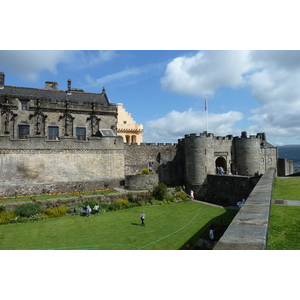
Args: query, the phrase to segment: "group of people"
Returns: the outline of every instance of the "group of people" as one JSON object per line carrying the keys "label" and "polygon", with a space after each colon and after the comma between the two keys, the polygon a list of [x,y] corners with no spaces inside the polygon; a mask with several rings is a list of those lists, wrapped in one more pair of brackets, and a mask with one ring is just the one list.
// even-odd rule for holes
{"label": "group of people", "polygon": [[221,175],[225,174],[225,172],[223,168],[224,167],[221,167],[217,166],[216,169],[216,174]]}
{"label": "group of people", "polygon": [[[226,171],[222,168],[224,167],[221,167],[217,166],[216,169],[216,174],[221,175],[226,174]],[[232,173],[230,169],[229,168],[227,174],[230,175],[238,175],[238,171],[237,169],[233,169]]]}
{"label": "group of people", "polygon": [[89,217],[93,211],[94,215],[95,214],[99,214],[99,206],[97,203],[94,207],[93,210],[91,208],[89,204],[87,204],[86,209],[86,216]]}

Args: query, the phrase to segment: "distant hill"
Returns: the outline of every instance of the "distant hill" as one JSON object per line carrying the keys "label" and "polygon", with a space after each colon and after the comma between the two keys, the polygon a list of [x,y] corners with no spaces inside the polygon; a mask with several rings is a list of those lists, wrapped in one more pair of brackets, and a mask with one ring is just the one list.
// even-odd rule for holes
{"label": "distant hill", "polygon": [[294,162],[294,164],[296,163],[300,163],[300,145],[287,145],[283,146],[278,146],[278,157],[280,158],[284,158],[295,161]]}

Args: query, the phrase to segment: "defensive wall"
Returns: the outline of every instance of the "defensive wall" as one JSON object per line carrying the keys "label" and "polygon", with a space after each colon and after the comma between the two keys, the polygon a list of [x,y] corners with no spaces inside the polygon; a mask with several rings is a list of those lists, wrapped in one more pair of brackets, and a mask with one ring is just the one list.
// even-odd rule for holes
{"label": "defensive wall", "polygon": [[5,136],[0,136],[0,166],[1,170],[0,177],[0,196],[19,194],[29,194],[52,193],[62,191],[82,190],[97,189],[102,188],[106,185],[113,186],[118,186],[125,176],[124,171],[124,145],[122,137],[91,137],[86,141],[78,141],[74,138],[68,137],[63,137],[59,140],[48,140],[43,137],[28,137],[24,140],[12,140]]}
{"label": "defensive wall", "polygon": [[252,177],[237,175],[207,175],[206,184],[201,188],[205,188],[205,192],[202,193],[205,194],[205,199],[199,199],[211,203],[212,203],[224,206],[236,205],[240,200],[247,199],[250,194],[256,185],[259,181],[261,177],[257,176]]}
{"label": "defensive wall", "polygon": [[278,158],[277,167],[278,172],[278,176],[282,177],[287,176],[294,173],[294,165],[292,160],[290,160],[283,158]]}
{"label": "defensive wall", "polygon": [[218,242],[214,248],[214,250],[264,250],[267,248],[268,236],[268,232],[272,195],[273,184],[276,168],[269,168],[259,181],[249,196],[244,204],[235,217],[222,237]]}
{"label": "defensive wall", "polygon": [[168,183],[175,185],[183,185],[184,176],[182,151],[180,151],[178,144],[166,143],[141,143],[139,146],[135,143],[130,145],[125,145],[125,175],[131,175],[139,173],[143,168],[150,168],[149,163],[152,163],[151,166],[153,172],[158,173],[159,177],[159,180]]}

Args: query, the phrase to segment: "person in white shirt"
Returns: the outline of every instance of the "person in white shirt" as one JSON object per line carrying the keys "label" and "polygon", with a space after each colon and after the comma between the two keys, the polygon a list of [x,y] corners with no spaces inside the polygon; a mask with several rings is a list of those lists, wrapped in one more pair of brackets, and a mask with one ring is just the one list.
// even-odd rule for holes
{"label": "person in white shirt", "polygon": [[96,204],[93,209],[93,210],[95,214],[99,214],[99,205]]}
{"label": "person in white shirt", "polygon": [[140,215],[141,221],[141,226],[145,226],[144,220],[145,218],[145,213],[143,212],[142,211]]}

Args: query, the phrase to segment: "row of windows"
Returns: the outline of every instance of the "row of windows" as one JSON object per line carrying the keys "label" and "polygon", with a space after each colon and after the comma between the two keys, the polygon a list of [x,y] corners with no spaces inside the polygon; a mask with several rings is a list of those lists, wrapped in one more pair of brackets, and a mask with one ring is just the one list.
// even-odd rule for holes
{"label": "row of windows", "polygon": [[[260,154],[263,154],[264,152],[264,148],[260,148]],[[272,153],[271,148],[268,148],[268,153],[271,154]]]}
{"label": "row of windows", "polygon": [[[59,127],[55,126],[48,126],[48,139],[51,140],[58,140],[59,138]],[[21,139],[26,139],[29,134],[30,136],[30,129],[29,125],[19,125],[18,128],[19,129],[18,132],[19,133],[18,138]],[[76,139],[80,141],[86,141],[86,128],[84,127],[76,127]]]}

